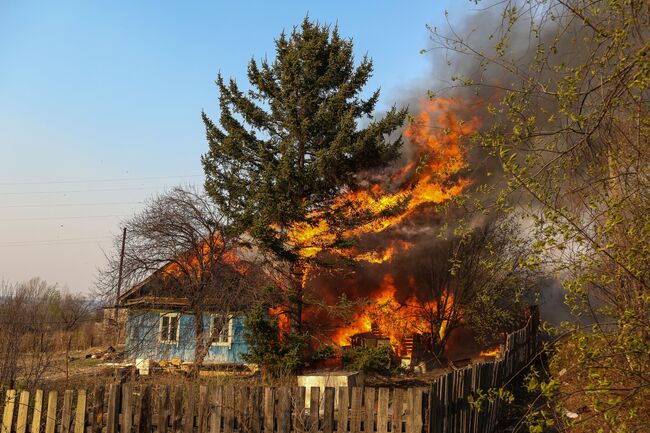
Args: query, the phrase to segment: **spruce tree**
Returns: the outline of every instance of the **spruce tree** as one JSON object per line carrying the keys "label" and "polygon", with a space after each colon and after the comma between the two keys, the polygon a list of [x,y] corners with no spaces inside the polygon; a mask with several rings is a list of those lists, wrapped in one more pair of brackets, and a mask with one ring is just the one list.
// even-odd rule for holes
{"label": "spruce tree", "polygon": [[402,143],[401,137],[389,138],[405,121],[406,110],[394,107],[380,119],[374,119],[373,112],[379,97],[379,90],[372,92],[366,100],[361,94],[373,70],[372,60],[366,56],[355,66],[352,41],[341,37],[337,28],[313,22],[306,17],[301,26],[295,27],[289,36],[283,32],[275,42],[275,58],[272,62],[252,59],[248,66],[249,91],[243,91],[233,79],[225,80],[220,73],[216,81],[219,90],[220,118],[215,123],[203,112],[209,148],[202,160],[206,178],[206,190],[238,230],[249,234],[259,247],[271,254],[275,262],[286,266],[291,284],[292,319],[300,330],[302,310],[302,292],[301,281],[305,267],[318,258],[304,256],[290,239],[290,231],[297,223],[310,225],[323,218],[327,218],[332,228],[341,223],[340,215],[335,215],[331,207],[332,201],[341,191],[354,189],[360,172],[384,166],[397,156]]}

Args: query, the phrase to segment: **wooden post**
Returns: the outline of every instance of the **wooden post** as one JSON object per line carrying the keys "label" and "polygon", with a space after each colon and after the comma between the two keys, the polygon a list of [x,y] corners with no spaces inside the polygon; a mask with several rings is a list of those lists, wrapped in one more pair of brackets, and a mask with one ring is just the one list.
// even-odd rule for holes
{"label": "wooden post", "polygon": [[334,412],[335,392],[335,388],[331,387],[326,387],[324,391],[324,409],[323,420],[322,433],[332,433],[334,426]]}
{"label": "wooden post", "polygon": [[135,428],[135,433],[151,433],[151,422],[152,418],[151,403],[151,385],[144,385],[141,390],[138,396],[136,402],[134,426]]}
{"label": "wooden post", "polygon": [[185,401],[183,413],[183,417],[184,433],[192,433],[194,429],[195,401],[195,386],[191,385],[185,388],[189,391],[185,394]]}
{"label": "wooden post", "polygon": [[293,422],[293,429],[295,433],[303,433],[308,430],[307,419],[306,421],[305,415],[306,387],[295,387],[292,391],[292,398],[294,407]]}
{"label": "wooden post", "polygon": [[291,408],[290,396],[288,387],[281,387],[277,389],[278,393],[278,406],[277,429],[277,433],[289,433],[290,430]]}
{"label": "wooden post", "polygon": [[379,388],[378,393],[377,421],[377,433],[388,433],[388,422],[389,400],[389,388]]}
{"label": "wooden post", "polygon": [[62,411],[60,427],[60,433],[70,433],[72,425],[72,413],[73,391],[71,390],[65,390],[64,395]]}
{"label": "wooden post", "polygon": [[121,426],[120,433],[131,433],[133,425],[133,408],[134,404],[133,399],[133,392],[132,385],[128,384],[122,385],[121,418]]}
{"label": "wooden post", "polygon": [[234,429],[234,406],[235,402],[234,395],[234,389],[233,385],[228,385],[224,387],[223,404],[224,428],[224,433],[232,433]]}
{"label": "wooden post", "polygon": [[16,433],[26,433],[28,411],[29,407],[29,391],[22,391],[20,394],[16,427]]}
{"label": "wooden post", "polygon": [[364,406],[365,415],[363,423],[364,423],[364,432],[368,433],[370,432],[374,432],[374,423],[375,401],[375,388],[371,387],[365,387]]}
{"label": "wooden post", "polygon": [[199,394],[198,417],[198,433],[207,433],[208,419],[209,414],[208,399],[208,391],[207,386],[203,385],[199,387]]}
{"label": "wooden post", "polygon": [[180,385],[176,385],[174,392],[174,400],[172,416],[172,433],[182,433],[182,428],[183,415],[182,411],[183,403],[183,387]]}
{"label": "wooden post", "polygon": [[15,402],[16,390],[10,389],[6,391],[4,411],[3,416],[1,430],[2,433],[11,433],[13,417]]}
{"label": "wooden post", "polygon": [[102,433],[104,412],[104,386],[100,386],[95,389],[93,411],[92,420],[91,433]]}
{"label": "wooden post", "polygon": [[210,395],[210,433],[220,433],[221,429],[221,425],[222,405],[223,407],[222,398],[223,394],[222,392],[222,388],[223,387],[219,386],[212,389]]}
{"label": "wooden post", "polygon": [[350,433],[361,433],[362,409],[362,391],[363,391],[361,387],[353,387],[352,390],[351,408],[350,419]]}
{"label": "wooden post", "polygon": [[74,429],[74,433],[85,433],[86,419],[86,413],[87,399],[86,390],[82,389],[78,391],[77,400],[77,404],[75,410]]}
{"label": "wooden post", "polygon": [[337,432],[340,433],[347,432],[348,430],[349,400],[348,387],[339,387],[339,402],[338,413]]}
{"label": "wooden post", "polygon": [[391,432],[401,433],[402,429],[402,420],[404,397],[404,390],[397,388],[393,390],[392,420]]}
{"label": "wooden post", "polygon": [[109,392],[107,416],[107,420],[106,433],[119,433],[119,414],[121,401],[121,384],[111,384],[109,388]]}
{"label": "wooden post", "polygon": [[320,406],[320,387],[311,387],[310,392],[310,404],[309,427],[309,431],[312,433],[318,433],[320,426],[319,418]]}
{"label": "wooden post", "polygon": [[41,429],[42,412],[43,392],[40,388],[35,392],[34,405],[34,409],[32,419],[31,429],[30,432],[33,433],[40,433]]}
{"label": "wooden post", "polygon": [[50,391],[48,395],[48,403],[46,419],[45,433],[55,433],[56,420],[57,398],[58,396],[57,391]]}
{"label": "wooden post", "polygon": [[167,433],[168,428],[171,409],[170,390],[169,386],[164,386],[161,393],[159,397],[158,410],[157,433]]}
{"label": "wooden post", "polygon": [[267,386],[264,390],[264,433],[274,433],[274,405],[275,401],[274,390]]}

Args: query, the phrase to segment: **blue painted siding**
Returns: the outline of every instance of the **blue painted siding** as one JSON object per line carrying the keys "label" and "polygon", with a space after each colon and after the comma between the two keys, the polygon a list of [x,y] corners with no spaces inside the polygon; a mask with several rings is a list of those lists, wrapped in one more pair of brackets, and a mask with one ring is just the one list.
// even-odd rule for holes
{"label": "blue painted siding", "polygon": [[[160,321],[161,313],[176,313],[172,311],[140,311],[130,310],[128,313],[125,348],[128,357],[132,359],[141,358],[156,360],[168,360],[172,358],[179,358],[184,361],[190,362],[194,360],[195,343],[194,316],[189,314],[180,314],[180,319],[178,341],[174,343],[161,342]],[[232,320],[232,340],[230,345],[212,345],[204,361],[206,363],[222,363],[243,364],[242,354],[247,352],[248,348],[243,336],[244,322],[243,316],[235,316]],[[210,314],[203,316],[204,328],[208,333],[209,327]]]}

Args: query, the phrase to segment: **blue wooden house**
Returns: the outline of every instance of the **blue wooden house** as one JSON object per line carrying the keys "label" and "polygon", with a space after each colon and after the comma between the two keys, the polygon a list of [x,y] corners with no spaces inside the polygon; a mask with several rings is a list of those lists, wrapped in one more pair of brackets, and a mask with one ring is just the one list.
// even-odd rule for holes
{"label": "blue wooden house", "polygon": [[[127,309],[125,349],[126,355],[130,360],[145,359],[157,362],[163,360],[179,359],[183,362],[193,362],[195,354],[195,316],[189,312],[189,303],[186,298],[175,296],[173,292],[156,290],[152,287],[154,278],[135,286],[121,296],[119,300],[120,307]],[[204,365],[215,364],[244,365],[242,354],[247,352],[248,348],[243,335],[244,325],[244,316],[240,313],[229,314],[227,318],[218,313],[211,313],[210,305],[206,305],[206,312],[201,319],[204,324],[203,329],[210,333],[213,341],[204,360]],[[221,311],[215,304],[212,311]]]}

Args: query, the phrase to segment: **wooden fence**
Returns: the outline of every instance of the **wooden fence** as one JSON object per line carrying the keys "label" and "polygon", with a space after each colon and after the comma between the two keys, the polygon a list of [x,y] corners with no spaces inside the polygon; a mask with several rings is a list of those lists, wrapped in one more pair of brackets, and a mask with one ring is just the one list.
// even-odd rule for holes
{"label": "wooden fence", "polygon": [[[499,401],[484,401],[479,410],[468,402],[468,396],[476,395],[477,391],[501,386],[531,359],[536,349],[537,316],[533,315],[524,329],[508,335],[501,359],[494,362],[475,364],[442,376],[425,388],[394,389],[369,387],[309,389],[298,387],[194,386],[159,387],[150,385],[112,384],[106,388],[101,386],[88,393],[84,390],[65,391],[62,396],[55,391],[36,390],[32,395],[27,391],[7,390],[0,433],[287,433],[486,433],[494,430],[502,406]],[[335,392],[338,392],[338,403],[335,407]],[[310,404],[305,408],[307,391]]]}

